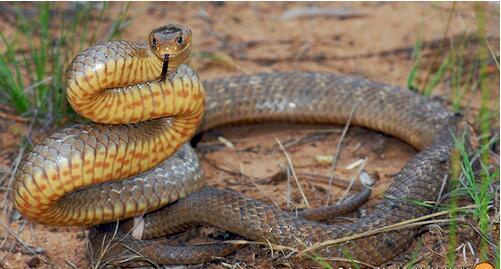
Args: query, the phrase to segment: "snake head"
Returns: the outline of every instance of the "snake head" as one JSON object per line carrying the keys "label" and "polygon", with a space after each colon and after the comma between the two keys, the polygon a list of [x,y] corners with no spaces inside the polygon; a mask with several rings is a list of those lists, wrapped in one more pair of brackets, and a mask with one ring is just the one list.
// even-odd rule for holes
{"label": "snake head", "polygon": [[152,30],[149,36],[149,46],[152,51],[159,59],[163,60],[167,54],[171,59],[184,54],[189,53],[189,49],[191,46],[191,42],[192,34],[190,29],[182,25],[176,24],[169,24]]}

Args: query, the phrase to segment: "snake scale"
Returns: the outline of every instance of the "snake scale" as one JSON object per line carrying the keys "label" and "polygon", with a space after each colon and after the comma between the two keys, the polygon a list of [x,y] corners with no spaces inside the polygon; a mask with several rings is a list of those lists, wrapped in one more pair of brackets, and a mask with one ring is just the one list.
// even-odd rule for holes
{"label": "snake scale", "polygon": [[[410,200],[435,201],[444,177],[448,174],[450,157],[457,120],[456,116],[438,103],[411,91],[361,78],[324,73],[293,72],[289,73],[267,73],[229,77],[202,82],[195,71],[185,65],[191,50],[191,31],[185,26],[172,24],[151,31],[148,42],[115,41],[96,45],[80,53],[67,69],[67,97],[74,110],[93,121],[68,127],[53,134],[24,158],[16,175],[13,198],[16,209],[28,219],[48,225],[91,225],[110,222],[152,212],[144,216],[144,239],[177,232],[196,224],[209,224],[252,240],[291,247],[300,250],[321,242],[372,230],[427,214],[430,209],[418,205]],[[220,125],[277,121],[285,122],[345,124],[355,106],[352,124],[383,132],[406,142],[420,151],[398,174],[381,201],[365,216],[351,223],[331,225],[309,220],[245,196],[237,192],[206,187],[196,154],[187,143],[192,136]],[[416,229],[401,229],[374,234],[317,250],[316,254],[329,258],[339,257],[376,265],[389,260],[405,250],[416,233]],[[136,249],[158,263],[199,263],[218,255],[230,253],[234,247],[221,244],[207,250],[203,245],[190,248],[162,246],[160,240],[131,240]],[[102,231],[93,231],[90,236],[101,238]]]}

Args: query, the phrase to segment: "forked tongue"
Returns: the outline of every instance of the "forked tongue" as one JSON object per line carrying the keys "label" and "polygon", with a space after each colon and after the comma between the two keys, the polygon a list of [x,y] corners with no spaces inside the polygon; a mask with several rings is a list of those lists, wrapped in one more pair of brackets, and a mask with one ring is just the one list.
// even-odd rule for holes
{"label": "forked tongue", "polygon": [[160,81],[164,81],[167,75],[169,60],[169,54],[165,54],[164,57],[163,63],[161,76],[160,77]]}

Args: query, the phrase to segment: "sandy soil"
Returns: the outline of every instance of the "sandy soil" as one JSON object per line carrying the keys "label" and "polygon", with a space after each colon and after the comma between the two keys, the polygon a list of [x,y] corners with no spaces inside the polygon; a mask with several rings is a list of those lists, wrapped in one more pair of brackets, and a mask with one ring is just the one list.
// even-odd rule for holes
{"label": "sandy soil", "polygon": [[[194,41],[192,65],[197,68],[203,79],[243,73],[286,71],[326,71],[360,76],[404,87],[413,62],[410,55],[419,31],[424,42],[440,41],[445,31],[451,4],[445,3],[221,3],[131,3],[129,10],[130,23],[123,36],[131,40],[144,40],[151,28],[170,22],[177,22],[188,25],[193,31]],[[315,160],[316,156],[334,154],[343,127],[326,126],[265,124],[237,127],[227,127],[208,132],[199,144],[199,150],[209,185],[223,188],[227,187],[284,208],[291,208],[288,199],[301,207],[301,196],[293,185],[291,196],[287,197],[287,179],[269,180],[287,166],[287,159],[276,143],[277,139],[286,146],[306,194],[313,207],[324,204],[329,191],[326,178],[333,174],[338,178],[348,180],[355,175],[356,169],[347,169],[350,164],[366,158],[365,171],[377,181],[370,201],[362,209],[370,209],[382,196],[393,177],[415,153],[411,147],[393,138],[360,128],[351,128],[344,139],[336,171],[328,164],[322,164]],[[0,268],[46,268],[89,267],[85,250],[85,230],[77,227],[57,228],[29,223],[15,218],[9,229],[0,228],[0,240],[7,241],[0,250]],[[425,228],[410,249],[386,265],[393,266],[403,265],[417,252],[420,266],[444,266],[447,242],[447,230],[439,227],[430,226]],[[7,179],[13,162],[19,153],[17,145],[28,131],[28,125],[0,117],[0,171]],[[271,267],[288,267],[273,258],[269,251],[259,248],[242,250],[222,261],[199,266],[241,268]],[[459,3],[447,36],[476,31],[472,5]],[[315,16],[303,18],[281,18],[285,11],[302,7],[332,8],[350,13],[346,16]],[[498,38],[494,45],[499,56],[499,6],[489,5],[487,34]],[[479,104],[479,94],[469,94],[464,101],[472,101],[472,111],[466,115],[473,124]],[[463,260],[463,249],[458,249],[457,258],[459,264],[470,265],[476,262],[476,256],[467,251]],[[493,100],[499,99],[499,77],[497,71],[490,73]],[[465,232],[460,238],[460,243],[476,245],[479,237],[474,233]],[[443,85],[433,95],[447,101],[451,89]],[[38,255],[31,253],[5,232],[19,233],[19,241],[30,246]],[[16,32],[7,21],[1,21],[1,29],[8,37]],[[334,187],[331,195],[336,198],[345,191],[343,187]],[[234,144],[234,148],[224,146],[217,137],[222,137]],[[34,130],[34,141],[40,141],[47,133],[40,134]],[[117,12],[123,4],[113,3],[112,9]],[[210,57],[201,57],[200,51],[209,52]],[[499,126],[499,117],[494,123],[496,130]],[[4,216],[2,224],[8,223],[8,216]],[[6,193],[2,187],[0,195],[4,197]],[[499,108],[499,103],[494,101],[492,105]],[[10,111],[5,107],[0,107],[4,111]],[[424,59],[431,62],[430,56]]]}

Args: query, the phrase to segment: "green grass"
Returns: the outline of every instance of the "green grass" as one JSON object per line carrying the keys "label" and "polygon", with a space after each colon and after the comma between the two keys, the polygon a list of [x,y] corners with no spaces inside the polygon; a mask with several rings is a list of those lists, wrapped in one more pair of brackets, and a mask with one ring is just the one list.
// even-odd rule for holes
{"label": "green grass", "polygon": [[[490,122],[491,118],[491,112],[490,108],[491,94],[490,86],[488,84],[488,76],[487,63],[489,55],[485,46],[481,46],[478,52],[478,57],[480,61],[480,74],[479,78],[480,82],[481,102],[479,114],[480,132],[480,142],[481,146],[485,146],[489,144],[489,138],[491,126]],[[485,13],[483,5],[475,4],[475,12],[477,20],[478,29],[477,31],[479,37],[485,37]],[[489,217],[487,214],[487,205],[485,201],[481,199],[479,217],[479,227],[481,232],[487,232],[489,227]],[[485,196],[489,196],[489,183],[492,179],[488,169],[482,169],[480,177],[482,184],[479,185],[479,192]],[[487,243],[485,240],[481,240],[480,245],[480,256],[483,260],[487,258]],[[485,150],[480,153],[480,159],[483,164],[488,164],[490,156],[488,151]],[[497,173],[499,175],[499,167]]]}
{"label": "green grass", "polygon": [[[479,240],[480,240],[478,257],[484,260],[491,261],[499,255],[499,246],[497,244],[493,253],[495,257],[489,256],[488,246],[493,241],[491,232],[492,216],[488,214],[492,212],[496,193],[491,189],[495,181],[499,181],[500,169],[498,165],[493,166],[481,159],[481,156],[488,152],[494,143],[499,143],[499,137],[494,137],[474,151],[472,153],[465,134],[460,135],[462,136],[455,137],[455,149],[452,154],[451,159],[451,169],[449,183],[449,192],[447,198],[446,203],[437,204],[433,202],[408,199],[402,199],[402,201],[409,202],[421,206],[440,211],[448,211],[450,221],[447,228],[448,234],[446,243],[447,245],[447,254],[446,256],[448,267],[452,268],[456,268],[457,248],[459,244],[458,234],[460,228],[472,229],[463,222],[458,224],[458,219],[466,219],[471,220],[474,225],[478,226]],[[415,253],[413,252],[409,264],[414,266],[413,258]],[[476,205],[471,209],[465,209],[464,205]],[[480,171],[475,170],[476,167],[481,167]]]}
{"label": "green grass", "polygon": [[[314,261],[319,264],[322,268],[329,269],[334,269],[334,267],[327,261],[325,257],[320,256],[320,255],[313,254],[311,255],[306,255],[306,257]],[[343,249],[342,249],[341,250],[345,258],[346,262],[350,263],[351,268],[355,269],[359,269],[361,268],[359,263],[355,262],[351,254],[347,250]]]}
{"label": "green grass", "polygon": [[[447,263],[449,267],[453,268],[456,262],[456,249],[458,245],[458,224],[457,220],[458,214],[458,201],[459,197],[458,193],[459,179],[461,174],[460,163],[460,155],[458,151],[456,145],[456,149],[452,151],[451,159],[451,163],[450,180],[451,195],[448,207],[449,214],[451,221],[448,227],[447,254],[446,252]],[[464,146],[464,140],[463,143]]]}
{"label": "green grass", "polygon": [[[413,58],[415,62],[409,73],[407,81],[407,85],[409,89],[421,92],[428,97],[443,79],[450,66],[449,58],[447,54],[443,58],[440,67],[435,72],[433,69],[444,49],[444,46],[440,46],[434,53],[431,64],[428,66],[424,66],[421,61],[422,53],[422,41],[419,33],[422,31],[422,24],[417,37],[414,50]],[[442,40],[442,44],[445,44],[446,38],[455,9],[455,2],[454,2],[450,12],[443,36]],[[420,73],[424,73],[424,81],[421,85],[417,85],[416,80]],[[428,70],[421,70],[425,68]]]}
{"label": "green grass", "polygon": [[326,259],[321,256],[317,255],[309,255],[305,256],[307,257],[319,264],[322,268],[329,269],[333,269],[333,266],[330,265],[328,261],[324,260]]}
{"label": "green grass", "polygon": [[[499,141],[499,137],[491,138],[490,134],[493,122],[499,123],[499,118],[494,116],[496,111],[496,104],[491,95],[492,91],[488,67],[489,56],[493,59],[499,72],[499,63],[487,39],[485,30],[486,18],[485,2],[472,4],[477,24],[476,39],[483,41],[478,43],[473,50],[468,48],[472,36],[462,35],[459,41],[453,42],[447,47],[445,42],[433,52],[431,64],[424,61],[423,42],[419,31],[414,47],[413,64],[409,72],[407,86],[411,89],[429,97],[439,87],[449,86],[450,92],[449,101],[454,112],[469,112],[472,98],[464,98],[480,93],[480,107],[475,122],[475,129],[479,131],[480,145],[473,155],[469,155],[465,144],[464,137],[458,137],[456,141],[456,149],[452,156],[451,163],[450,196],[447,204],[433,205],[424,201],[411,201],[417,204],[428,207],[436,207],[448,210],[452,221],[448,226],[448,248],[446,260],[449,267],[455,267],[459,240],[458,235],[461,225],[456,220],[458,216],[464,216],[472,219],[478,230],[480,242],[477,255],[481,260],[493,262],[493,258],[499,259],[499,243],[495,242],[494,253],[489,252],[489,239],[492,222],[489,213],[495,197],[490,188],[495,181],[499,181],[499,165],[489,166],[490,157],[489,146],[493,143]],[[471,211],[459,211],[459,203],[466,200],[477,206]],[[446,39],[452,17],[455,11],[455,5],[453,3],[443,37],[443,42]],[[481,171],[474,171],[473,160],[479,163]],[[499,262],[496,262],[496,268],[499,268]]]}
{"label": "green grass", "polygon": [[[128,4],[111,20],[111,26],[107,26],[106,17],[109,6],[107,2],[101,3],[99,10],[95,10],[96,3],[86,2],[75,8],[75,14],[66,14],[56,3],[46,2],[35,3],[36,17],[29,19],[23,15],[23,11],[19,5],[15,6],[17,20],[14,25],[18,31],[13,38],[8,38],[0,32],[1,41],[6,49],[0,56],[0,100],[14,108],[20,115],[41,120],[47,123],[54,122],[59,122],[75,115],[67,103],[65,94],[64,77],[66,66],[77,53],[97,41],[103,41],[118,38],[126,23],[126,16]],[[104,27],[110,28],[105,39],[97,39],[97,34]]]}
{"label": "green grass", "polygon": [[[445,87],[450,89],[450,100],[453,111],[457,112],[470,105],[470,101],[464,98],[468,92],[476,92],[481,88],[480,78],[482,70],[481,63],[487,63],[480,58],[484,59],[490,55],[499,70],[499,64],[486,37],[485,33],[474,35],[463,34],[458,38],[451,41],[448,36],[451,18],[453,17],[455,10],[455,6],[453,3],[442,39],[438,48],[436,48],[431,56],[431,62],[425,60],[426,57],[421,36],[422,25],[418,32],[412,56],[413,63],[407,78],[407,87],[412,90],[421,93],[426,96],[430,96],[439,87]],[[479,44],[474,50],[467,50],[474,40]],[[480,57],[477,55],[480,51],[484,51],[484,56]]]}
{"label": "green grass", "polygon": [[421,21],[420,28],[417,34],[416,41],[414,47],[413,53],[412,54],[412,58],[413,64],[408,76],[407,77],[407,87],[412,90],[415,91],[419,91],[418,87],[415,84],[416,79],[417,81],[417,77],[420,65],[422,48],[422,43],[421,34],[423,25],[423,21]]}
{"label": "green grass", "polygon": [[[493,205],[495,197],[495,192],[492,192],[490,188],[495,181],[499,180],[499,166],[491,167],[481,157],[485,152],[489,153],[489,148],[492,143],[500,142],[497,136],[489,142],[483,145],[473,154],[469,155],[465,141],[465,137],[463,136],[455,139],[455,143],[457,151],[453,157],[452,180],[453,194],[449,205],[451,218],[455,219],[458,214],[457,206],[458,202],[458,197],[465,197],[471,201],[476,206],[468,215],[478,227],[480,237],[479,251],[478,255],[481,260],[489,260],[488,242],[491,228],[491,218],[489,214],[490,208]],[[455,262],[457,243],[457,231],[458,227],[457,223],[450,223],[449,232],[448,266],[454,266]],[[481,171],[475,171],[474,161],[478,161]],[[495,253],[499,254],[499,245],[497,245]]]}
{"label": "green grass", "polygon": [[[464,101],[464,97],[467,91],[473,92],[477,90],[479,85],[475,83],[478,78],[478,61],[473,61],[471,65],[466,65],[466,58],[470,56],[466,50],[468,37],[467,35],[463,35],[459,41],[459,44],[451,46],[448,51],[441,56],[437,56],[438,60],[434,60],[441,62],[437,69],[428,69],[428,65],[423,63],[422,42],[418,34],[414,49],[413,58],[414,63],[409,73],[407,81],[407,87],[412,90],[421,93],[426,96],[430,96],[446,80],[449,84],[451,94],[450,99],[453,111],[457,112],[461,110]],[[422,84],[418,83],[419,79],[425,77]]]}

